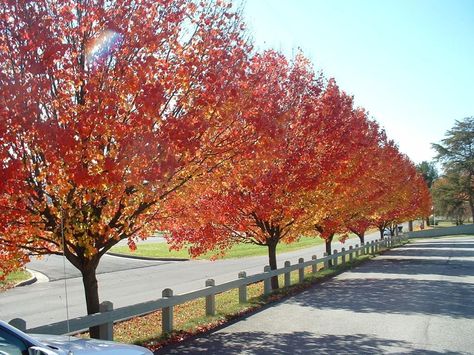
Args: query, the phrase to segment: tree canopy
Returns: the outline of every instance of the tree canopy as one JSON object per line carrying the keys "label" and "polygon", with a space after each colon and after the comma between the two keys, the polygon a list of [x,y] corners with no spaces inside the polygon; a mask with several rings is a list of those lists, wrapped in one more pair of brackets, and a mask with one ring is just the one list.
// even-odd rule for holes
{"label": "tree canopy", "polygon": [[459,194],[463,193],[469,205],[473,219],[474,219],[474,117],[467,117],[462,120],[456,120],[453,128],[446,132],[446,138],[439,143],[433,144],[433,148],[438,152],[436,159],[442,163],[446,174],[454,176],[451,180],[458,180],[458,183],[454,184],[459,190]]}

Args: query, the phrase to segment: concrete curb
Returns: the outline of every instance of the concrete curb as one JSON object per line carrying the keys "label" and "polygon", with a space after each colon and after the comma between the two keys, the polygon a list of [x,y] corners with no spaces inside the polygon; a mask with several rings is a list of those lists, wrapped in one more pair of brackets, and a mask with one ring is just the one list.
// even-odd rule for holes
{"label": "concrete curb", "polygon": [[134,259],[142,260],[157,261],[187,261],[191,259],[187,258],[160,258],[143,256],[139,256],[123,254],[111,252],[107,252],[106,254],[111,256],[127,258]]}
{"label": "concrete curb", "polygon": [[15,287],[13,288],[20,287],[30,285],[36,282],[37,282],[37,277],[28,270],[25,271],[29,272],[31,276],[32,275],[29,279],[19,282],[13,286]]}

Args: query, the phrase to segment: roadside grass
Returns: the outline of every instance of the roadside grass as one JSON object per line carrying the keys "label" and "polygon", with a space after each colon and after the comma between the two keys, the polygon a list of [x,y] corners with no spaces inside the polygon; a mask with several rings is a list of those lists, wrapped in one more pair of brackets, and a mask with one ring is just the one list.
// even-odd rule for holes
{"label": "roadside grass", "polygon": [[[6,276],[5,280],[0,280],[0,292],[8,289],[13,287],[16,284],[22,281],[29,279],[32,275],[24,269],[20,269],[11,273]],[[1,278],[2,274],[0,271],[0,276]]]}
{"label": "roadside grass", "polygon": [[305,268],[305,277],[303,283],[298,283],[299,277],[298,270],[291,272],[291,287],[284,287],[284,275],[279,276],[280,289],[276,290],[269,295],[263,295],[263,282],[251,284],[247,287],[248,302],[239,305],[238,288],[216,295],[216,316],[205,316],[205,298],[190,301],[174,307],[174,331],[169,334],[161,334],[161,311],[157,311],[147,315],[131,319],[114,325],[114,340],[127,343],[132,343],[148,347],[152,350],[156,350],[170,344],[176,343],[195,335],[203,333],[250,313],[254,312],[268,304],[290,296],[309,288],[313,285],[319,283],[344,271],[361,264],[373,256],[365,255],[354,259],[352,263],[348,262],[344,265],[339,264],[336,268],[322,269],[322,264],[318,264],[318,273],[312,274],[312,267]]}
{"label": "roadside grass", "polygon": [[[167,243],[150,243],[146,244],[138,244],[136,251],[131,251],[128,246],[116,246],[111,249],[111,252],[120,254],[136,256],[163,258],[190,258],[187,249],[183,249],[178,251],[174,250],[170,251]],[[267,255],[268,251],[266,247],[253,244],[242,243],[235,245],[224,254],[221,258],[225,259]],[[299,241],[289,244],[279,243],[277,247],[277,253],[283,253],[316,246],[323,244],[324,240],[318,237],[302,237]],[[211,259],[216,256],[216,252],[209,252],[198,257],[198,259]],[[356,235],[351,234],[348,238],[356,238]]]}

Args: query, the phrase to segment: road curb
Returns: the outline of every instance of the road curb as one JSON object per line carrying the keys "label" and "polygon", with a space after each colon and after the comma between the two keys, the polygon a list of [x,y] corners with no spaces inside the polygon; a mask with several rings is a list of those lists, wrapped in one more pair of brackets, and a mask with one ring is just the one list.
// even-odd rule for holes
{"label": "road curb", "polygon": [[30,285],[36,282],[37,282],[37,277],[33,274],[28,270],[26,271],[30,273],[31,276],[32,275],[29,279],[19,282],[14,285],[14,288],[19,287]]}
{"label": "road curb", "polygon": [[107,255],[118,257],[119,257],[142,260],[159,261],[186,261],[191,260],[188,258],[159,258],[155,257],[139,256],[123,254],[111,252],[108,252]]}

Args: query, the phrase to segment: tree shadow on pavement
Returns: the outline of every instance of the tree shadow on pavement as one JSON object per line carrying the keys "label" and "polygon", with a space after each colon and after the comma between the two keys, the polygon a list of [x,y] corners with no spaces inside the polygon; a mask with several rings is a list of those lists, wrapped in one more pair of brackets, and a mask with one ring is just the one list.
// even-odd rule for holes
{"label": "tree shadow on pavement", "polygon": [[449,250],[440,248],[432,248],[418,247],[416,248],[407,248],[395,249],[391,250],[386,254],[394,256],[401,256],[408,257],[406,256],[427,257],[455,257],[459,258],[466,257],[474,257],[474,247],[469,250],[463,250],[465,249],[457,250],[454,248]]}
{"label": "tree shadow on pavement", "polygon": [[474,276],[474,261],[432,260],[423,260],[419,259],[415,260],[397,259],[379,259],[373,261],[376,265],[376,269],[363,266],[357,268],[354,271],[358,273],[362,273],[373,272],[389,274],[421,275],[425,274],[430,275],[457,276]]}
{"label": "tree shadow on pavement", "polygon": [[402,279],[343,279],[339,280],[333,280],[324,284],[324,287],[315,287],[286,302],[314,308],[324,309],[347,310],[366,313],[372,312],[379,313],[444,315],[459,318],[474,318],[474,302],[469,301],[474,298],[474,285],[470,284],[442,281]]}
{"label": "tree shadow on pavement", "polygon": [[308,332],[299,332],[272,334],[261,332],[244,332],[228,333],[224,332],[212,333],[204,337],[196,338],[178,345],[158,350],[154,354],[197,354],[201,353],[216,354],[256,354],[260,355],[289,354],[367,354],[393,352],[416,355],[421,354],[435,355],[440,354],[460,354],[447,351],[440,352],[417,348],[412,344],[404,341],[376,338],[372,335],[361,334],[347,335],[318,335]]}
{"label": "tree shadow on pavement", "polygon": [[446,242],[440,243],[431,242],[423,243],[418,242],[411,244],[406,244],[402,247],[405,248],[438,248],[442,250],[443,249],[458,249],[462,248],[464,249],[469,248],[474,249],[474,239],[473,241],[468,243],[464,242],[458,243],[444,243]]}

